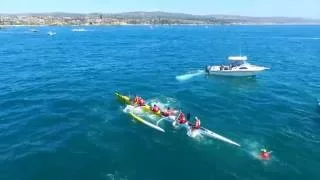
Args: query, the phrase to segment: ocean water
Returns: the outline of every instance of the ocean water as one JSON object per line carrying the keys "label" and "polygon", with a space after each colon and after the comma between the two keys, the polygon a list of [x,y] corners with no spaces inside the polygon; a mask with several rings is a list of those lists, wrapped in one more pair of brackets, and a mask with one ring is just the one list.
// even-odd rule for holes
{"label": "ocean water", "polygon": [[[320,108],[318,104],[320,97],[320,26],[211,26],[207,28],[200,26],[158,26],[151,28],[147,26],[132,26],[128,27],[85,27],[89,31],[73,32],[71,27],[39,27],[39,33],[31,33],[28,27],[9,28],[0,30],[0,180],[56,180],[60,179],[93,180],[111,180],[115,179],[142,180],[187,179],[256,180],[284,179],[297,180],[305,179],[312,180],[320,180]],[[216,140],[206,139],[192,139],[187,136],[185,131],[172,128],[167,122],[160,123],[167,133],[159,132],[133,121],[122,111],[123,107],[114,97],[115,91],[130,95],[138,94],[149,101],[157,101],[174,106],[199,117],[205,127],[232,139],[241,144],[240,148]],[[207,64],[224,64],[228,56],[241,54],[248,56],[251,63],[272,68],[254,78],[227,78],[207,76],[201,72]],[[259,159],[257,154],[262,146],[272,150],[272,159],[266,162]],[[48,31],[57,32],[55,36],[47,36]]]}

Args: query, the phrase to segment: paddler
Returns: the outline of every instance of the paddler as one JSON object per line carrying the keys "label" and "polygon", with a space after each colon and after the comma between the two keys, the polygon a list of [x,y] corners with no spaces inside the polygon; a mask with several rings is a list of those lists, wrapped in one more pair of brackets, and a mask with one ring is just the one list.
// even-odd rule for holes
{"label": "paddler", "polygon": [[202,128],[201,127],[201,122],[199,118],[197,117],[195,117],[196,122],[195,123],[194,127],[193,128],[194,130]]}
{"label": "paddler", "polygon": [[140,97],[136,95],[135,96],[135,97],[133,101],[133,104],[138,104]]}
{"label": "paddler", "polygon": [[172,109],[169,107],[167,107],[167,109],[161,112],[162,115],[166,117],[175,115],[177,112],[176,110]]}
{"label": "paddler", "polygon": [[138,104],[140,106],[145,106],[145,102],[144,99],[143,99],[139,96],[135,96],[134,100],[134,104]]}
{"label": "paddler", "polygon": [[189,121],[191,116],[191,114],[189,112],[187,115],[187,121]]}
{"label": "paddler", "polygon": [[166,117],[170,116],[171,114],[170,107],[167,107],[167,109],[161,112],[162,115]]}
{"label": "paddler", "polygon": [[152,111],[156,113],[157,113],[161,110],[160,109],[155,103],[152,108]]}
{"label": "paddler", "polygon": [[178,118],[179,125],[180,124],[186,124],[187,122],[186,118],[183,112],[181,112]]}
{"label": "paddler", "polygon": [[145,106],[145,102],[143,98],[142,100],[141,96],[138,103],[140,107],[141,106]]}
{"label": "paddler", "polygon": [[265,148],[264,148],[260,150],[260,157],[264,160],[269,160],[271,156],[271,151],[268,152]]}

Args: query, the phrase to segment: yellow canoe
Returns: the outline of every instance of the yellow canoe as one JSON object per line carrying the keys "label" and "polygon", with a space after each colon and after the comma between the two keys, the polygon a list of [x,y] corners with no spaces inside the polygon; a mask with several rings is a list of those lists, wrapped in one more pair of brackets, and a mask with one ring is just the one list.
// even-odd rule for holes
{"label": "yellow canoe", "polygon": [[[115,94],[119,101],[123,103],[128,105],[132,105],[132,101],[130,97],[128,96],[123,95],[118,93],[115,93]],[[156,112],[153,112],[151,107],[148,105],[144,105],[146,106],[142,106],[142,109],[146,112],[148,112],[154,114],[158,116],[162,116],[160,111]]]}

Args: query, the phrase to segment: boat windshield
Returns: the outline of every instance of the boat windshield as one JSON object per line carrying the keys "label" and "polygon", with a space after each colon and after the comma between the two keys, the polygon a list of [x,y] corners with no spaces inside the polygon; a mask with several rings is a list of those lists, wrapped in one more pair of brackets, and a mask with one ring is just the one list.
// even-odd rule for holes
{"label": "boat windshield", "polygon": [[234,67],[239,66],[245,63],[244,61],[231,61],[231,67]]}

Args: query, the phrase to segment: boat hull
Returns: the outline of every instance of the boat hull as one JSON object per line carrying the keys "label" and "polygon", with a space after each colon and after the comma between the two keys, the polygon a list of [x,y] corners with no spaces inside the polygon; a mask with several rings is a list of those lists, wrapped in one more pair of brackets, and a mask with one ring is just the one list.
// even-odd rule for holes
{"label": "boat hull", "polygon": [[206,71],[209,75],[227,76],[241,77],[250,76],[255,76],[268,68],[263,67],[259,67],[255,66],[250,68],[251,69],[242,69],[236,68],[229,70],[231,69],[226,70],[222,70],[221,71],[220,66],[207,66]]}
{"label": "boat hull", "polygon": [[127,113],[134,119],[139,122],[148,126],[156,130],[163,132],[165,132],[163,128],[162,130],[162,128],[151,123],[132,113],[131,112]]}
{"label": "boat hull", "polygon": [[202,134],[209,137],[213,138],[229,143],[240,147],[240,144],[237,143],[233,141],[232,140],[218,134],[214,132],[204,128],[201,129],[201,134]]}
{"label": "boat hull", "polygon": [[254,71],[238,72],[232,71],[234,72],[230,71],[208,71],[208,74],[211,75],[226,76],[241,77],[251,76],[255,76],[260,72]]}

